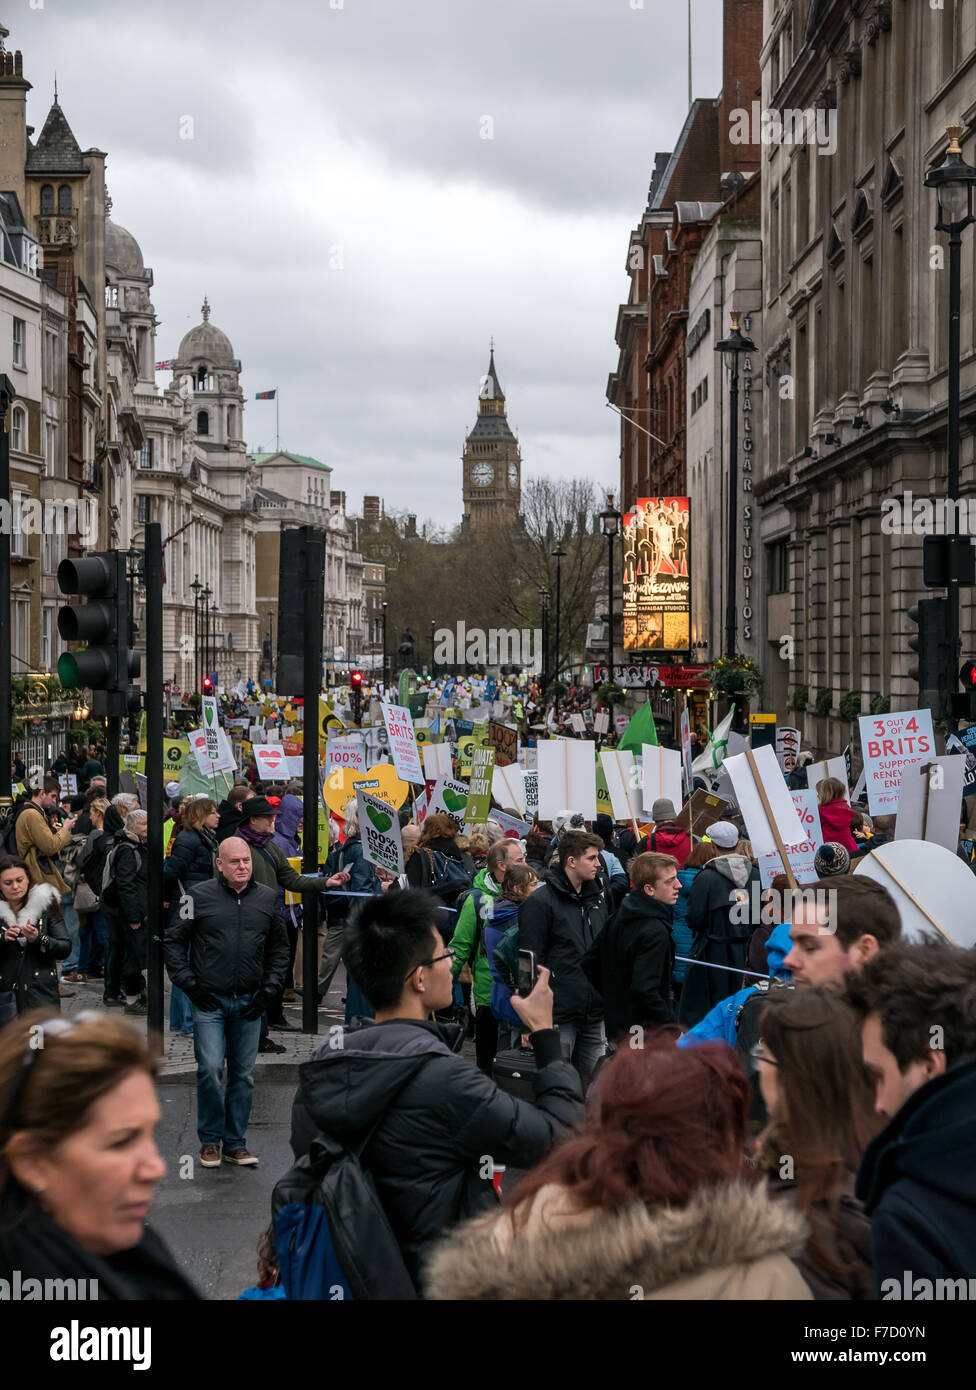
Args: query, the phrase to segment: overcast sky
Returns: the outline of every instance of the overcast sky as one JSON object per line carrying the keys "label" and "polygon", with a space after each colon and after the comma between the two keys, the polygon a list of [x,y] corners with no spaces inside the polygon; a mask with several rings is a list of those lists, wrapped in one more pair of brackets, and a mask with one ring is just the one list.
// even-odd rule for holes
{"label": "overcast sky", "polygon": [[[39,132],[51,101],[55,71],[62,107],[82,148],[104,148],[114,219],[134,234],[154,275],[158,359],[175,357],[182,334],[199,321],[204,293],[243,365],[246,437],[251,448],[274,445],[274,405],[252,400],[256,391],[279,387],[282,445],[328,462],[352,512],[369,492],[444,525],[455,525],[462,511],[460,456],[494,335],[497,368],[523,452],[525,476],[578,476],[615,489],[618,476],[618,418],[605,404],[606,377],[615,365],[614,318],[624,292],[628,233],[643,211],[655,151],[672,149],[687,109],[686,7],[682,0],[565,0],[340,0],[166,0],[43,0],[42,8],[7,7],[8,47],[23,49],[30,121]],[[721,0],[693,0],[694,95],[714,98],[721,83]]]}

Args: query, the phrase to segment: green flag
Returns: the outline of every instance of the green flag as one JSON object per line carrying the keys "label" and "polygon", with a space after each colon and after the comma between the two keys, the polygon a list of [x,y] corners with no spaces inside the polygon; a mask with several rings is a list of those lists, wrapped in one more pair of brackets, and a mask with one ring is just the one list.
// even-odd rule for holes
{"label": "green flag", "polygon": [[640,754],[644,743],[658,745],[655,725],[649,701],[641,705],[632,716],[624,733],[618,744],[618,749],[622,751],[627,750]]}

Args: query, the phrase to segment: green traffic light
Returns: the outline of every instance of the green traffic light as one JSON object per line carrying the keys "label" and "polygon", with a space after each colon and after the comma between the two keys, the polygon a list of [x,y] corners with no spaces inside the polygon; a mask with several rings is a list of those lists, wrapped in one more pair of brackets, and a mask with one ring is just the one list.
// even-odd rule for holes
{"label": "green traffic light", "polygon": [[62,686],[68,688],[77,688],[79,684],[78,675],[78,666],[74,653],[64,652],[58,657],[57,670],[59,680]]}

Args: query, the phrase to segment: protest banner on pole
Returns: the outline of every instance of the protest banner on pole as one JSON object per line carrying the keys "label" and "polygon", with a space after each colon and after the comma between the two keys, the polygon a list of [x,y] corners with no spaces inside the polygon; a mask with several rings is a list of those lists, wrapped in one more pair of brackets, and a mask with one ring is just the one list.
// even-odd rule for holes
{"label": "protest banner on pole", "polygon": [[207,748],[207,755],[212,763],[216,764],[220,756],[219,723],[217,709],[217,701],[215,696],[202,695],[202,727],[205,733]]}
{"label": "protest banner on pole", "polygon": [[612,815],[614,820],[629,820],[632,824],[635,835],[639,834],[636,815],[638,800],[637,791],[639,776],[634,753],[630,750],[613,749],[600,751],[600,763],[612,809]]}
{"label": "protest banner on pole", "polygon": [[940,844],[955,854],[958,844],[962,801],[966,770],[964,760],[956,755],[949,755],[906,767],[903,777],[899,795],[894,841],[909,840],[927,841]]}
{"label": "protest banner on pole", "polygon": [[449,778],[453,771],[451,751],[449,744],[442,743],[424,745],[421,750],[425,775],[426,779],[436,779],[442,776]]}
{"label": "protest banner on pole", "polygon": [[568,809],[582,813],[584,820],[593,821],[596,816],[596,770],[595,745],[593,741],[555,738],[540,741],[537,747],[538,763],[539,802],[537,812],[540,819],[550,820],[562,810]]}
{"label": "protest banner on pole", "polygon": [[671,800],[676,809],[682,804],[682,756],[679,751],[645,743],[642,747],[642,793],[644,814],[651,815],[654,801],[664,798]]}
{"label": "protest banner on pole", "polygon": [[871,816],[896,812],[902,779],[908,766],[933,759],[936,753],[931,712],[926,709],[878,716],[860,716],[858,720],[869,807]]}
{"label": "protest banner on pole", "polygon": [[607,735],[609,728],[609,714],[607,710],[601,710],[595,714],[593,724],[593,732],[599,735]]}
{"label": "protest banner on pole", "polygon": [[326,768],[337,766],[353,767],[359,770],[365,770],[366,763],[365,740],[359,735],[334,735],[330,734],[327,741],[325,764]]}
{"label": "protest banner on pole", "polygon": [[404,871],[404,858],[399,820],[396,809],[388,805],[375,795],[359,787],[356,793],[358,816],[363,856],[367,861],[398,875]]}
{"label": "protest banner on pole", "polygon": [[413,727],[412,717],[408,708],[383,702],[382,709],[389,745],[398,776],[404,781],[420,784],[425,781],[423,769]]}
{"label": "protest banner on pole", "polygon": [[795,875],[786,850],[786,844],[801,843],[805,836],[790,793],[787,789],[772,745],[766,744],[754,750],[748,749],[732,758],[726,757],[724,767],[732,783],[747,834],[757,858],[775,852],[778,856],[791,888],[797,888]]}
{"label": "protest banner on pole", "polygon": [[500,826],[503,832],[514,831],[519,838],[523,838],[531,828],[531,822],[509,815],[494,808],[490,814],[490,818]]}
{"label": "protest banner on pole", "polygon": [[498,721],[490,720],[488,727],[488,738],[496,752],[495,763],[496,767],[500,767],[515,763],[517,758],[518,732],[516,728],[512,728]]}
{"label": "protest banner on pole", "polygon": [[819,782],[829,778],[837,778],[847,787],[847,768],[846,761],[843,755],[837,755],[826,760],[808,765],[807,770],[807,785],[810,790],[816,791]]}
{"label": "protest banner on pole", "polygon": [[783,772],[788,775],[795,770],[797,757],[800,751],[802,739],[801,732],[798,728],[777,723],[775,735],[775,747],[778,761]]}
{"label": "protest banner on pole", "polygon": [[480,824],[488,819],[491,809],[493,772],[495,757],[495,748],[478,746],[473,749],[472,766],[467,803],[464,814],[464,824]]}
{"label": "protest banner on pole", "polygon": [[[798,883],[813,883],[820,877],[815,866],[816,853],[823,842],[823,837],[816,794],[808,789],[790,792],[804,835],[804,840],[785,846]],[[776,851],[757,857],[761,888],[765,890],[773,878],[782,871],[779,855]]]}
{"label": "protest banner on pole", "polygon": [[514,764],[501,766],[496,762],[493,774],[493,798],[503,806],[513,807],[523,816],[526,812],[523,769]]}
{"label": "protest banner on pole", "polygon": [[289,761],[284,752],[282,745],[263,745],[255,747],[252,750],[260,779],[272,781],[286,780],[290,776]]}

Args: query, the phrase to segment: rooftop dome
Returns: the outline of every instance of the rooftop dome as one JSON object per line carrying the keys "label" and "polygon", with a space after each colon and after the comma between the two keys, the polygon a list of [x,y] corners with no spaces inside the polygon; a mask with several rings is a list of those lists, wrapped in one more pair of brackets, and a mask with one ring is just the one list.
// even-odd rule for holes
{"label": "rooftop dome", "polygon": [[206,297],[201,311],[204,320],[185,335],[180,345],[177,359],[179,363],[187,363],[200,358],[215,366],[236,369],[236,360],[233,347],[227,335],[209,321],[210,307]]}
{"label": "rooftop dome", "polygon": [[144,262],[140,247],[131,233],[108,218],[105,227],[105,263],[106,267],[117,271],[123,278],[144,279]]}

